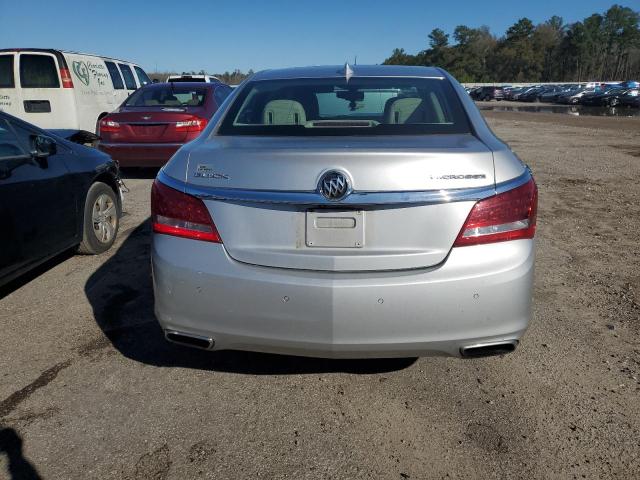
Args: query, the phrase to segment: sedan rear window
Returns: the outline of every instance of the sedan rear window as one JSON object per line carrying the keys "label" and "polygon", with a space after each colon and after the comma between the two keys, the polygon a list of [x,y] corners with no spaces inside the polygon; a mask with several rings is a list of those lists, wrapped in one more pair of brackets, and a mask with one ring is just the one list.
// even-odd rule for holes
{"label": "sedan rear window", "polygon": [[233,103],[223,121],[218,133],[222,135],[293,135],[304,136],[327,135],[394,135],[464,133],[470,133],[469,122],[457,96],[448,80],[435,78],[368,77],[340,78],[270,80],[249,82],[243,89]]}
{"label": "sedan rear window", "polygon": [[2,55],[0,58],[0,88],[14,88],[14,78],[13,55]]}
{"label": "sedan rear window", "polygon": [[25,88],[60,88],[57,68],[53,56],[43,55],[21,54],[20,57],[20,78],[21,86]]}
{"label": "sedan rear window", "polygon": [[198,87],[169,84],[165,86],[152,86],[147,88],[143,88],[131,95],[124,105],[127,107],[195,107],[202,106],[205,100],[207,89],[206,87]]}

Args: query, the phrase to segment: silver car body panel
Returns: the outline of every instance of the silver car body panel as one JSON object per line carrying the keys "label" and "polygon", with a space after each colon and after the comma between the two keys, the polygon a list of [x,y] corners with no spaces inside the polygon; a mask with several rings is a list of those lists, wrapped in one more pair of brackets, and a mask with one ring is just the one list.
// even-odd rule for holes
{"label": "silver car body panel", "polygon": [[[215,349],[231,348],[325,356],[374,356],[419,355],[436,352],[458,355],[462,346],[520,339],[529,319],[534,250],[532,239],[451,249],[454,241],[475,202],[524,184],[531,178],[528,168],[493,133],[461,85],[444,70],[422,67],[354,66],[352,76],[434,77],[451,82],[473,128],[472,134],[394,136],[310,137],[217,136],[219,124],[242,87],[235,88],[199,138],[181,148],[158,175],[158,180],[178,190],[202,198],[219,231],[223,245],[154,234],[152,253],[157,317],[165,329],[214,339]],[[309,211],[359,211],[363,216],[361,244],[321,247],[309,244]],[[257,72],[250,81],[286,78],[318,78],[342,75],[340,66]],[[351,194],[338,202],[328,200],[317,190],[321,176],[331,170],[341,171],[350,181]]]}
{"label": "silver car body panel", "polygon": [[164,329],[212,338],[215,343],[214,349],[237,349],[328,357],[384,357],[438,354],[458,355],[462,347],[476,344],[517,340],[525,331],[530,315],[534,257],[533,240],[524,240],[453,249],[446,262],[436,267],[410,271],[351,273],[319,272],[253,266],[233,260],[223,246],[162,235],[154,235],[152,250],[156,316]]}

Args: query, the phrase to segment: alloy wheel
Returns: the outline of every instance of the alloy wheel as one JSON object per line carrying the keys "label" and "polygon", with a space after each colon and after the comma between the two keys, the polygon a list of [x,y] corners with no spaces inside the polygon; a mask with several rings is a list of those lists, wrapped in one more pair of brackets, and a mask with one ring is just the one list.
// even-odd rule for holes
{"label": "alloy wheel", "polygon": [[109,195],[102,194],[99,195],[94,203],[92,211],[93,231],[97,239],[102,243],[109,243],[115,234],[117,221],[117,211],[116,206],[113,200]]}

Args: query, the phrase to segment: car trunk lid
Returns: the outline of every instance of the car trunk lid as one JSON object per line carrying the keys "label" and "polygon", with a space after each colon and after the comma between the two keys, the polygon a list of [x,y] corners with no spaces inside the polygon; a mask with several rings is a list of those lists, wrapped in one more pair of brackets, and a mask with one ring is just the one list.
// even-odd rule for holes
{"label": "car trunk lid", "polygon": [[[447,202],[447,191],[494,187],[493,153],[472,134],[419,136],[294,138],[290,137],[217,137],[202,143],[191,152],[187,170],[188,187],[202,195],[230,256],[236,260],[262,266],[325,271],[377,271],[422,268],[437,265],[445,259],[473,204],[474,200]],[[361,205],[350,203],[349,196],[342,202],[312,201],[321,198],[316,192],[323,173],[332,170],[342,172],[350,178],[353,193],[350,197],[385,199],[388,194],[391,203],[363,201]],[[404,200],[419,192],[437,192],[440,200],[436,203],[428,201],[413,203]]]}
{"label": "car trunk lid", "polygon": [[141,109],[137,108],[123,109],[117,112],[109,114],[108,118],[119,125],[118,131],[105,131],[101,128],[101,137],[103,141],[114,143],[182,143],[188,140],[189,128],[180,126],[179,122],[189,122],[195,117],[200,118],[204,117],[204,109],[200,107],[190,107],[174,108],[166,107],[154,109]]}

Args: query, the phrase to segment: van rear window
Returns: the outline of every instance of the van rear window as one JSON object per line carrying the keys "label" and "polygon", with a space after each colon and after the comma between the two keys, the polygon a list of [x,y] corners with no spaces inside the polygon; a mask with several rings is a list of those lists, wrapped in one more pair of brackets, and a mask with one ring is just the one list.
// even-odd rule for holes
{"label": "van rear window", "polygon": [[111,78],[114,89],[124,89],[124,84],[122,78],[118,69],[114,63],[109,61],[105,61],[105,65],[107,66],[108,71]]}
{"label": "van rear window", "polygon": [[14,88],[15,86],[14,78],[13,55],[2,55],[0,58],[0,88]]}
{"label": "van rear window", "polygon": [[22,54],[20,57],[20,83],[23,88],[60,88],[60,83],[54,58],[52,56],[33,54]]}
{"label": "van rear window", "polygon": [[132,72],[129,66],[122,64],[118,64],[124,78],[125,84],[128,90],[133,90],[138,89]]}
{"label": "van rear window", "polygon": [[137,66],[134,66],[134,69],[138,77],[139,82],[141,86],[143,86],[152,83],[151,79],[148,76],[144,70]]}

